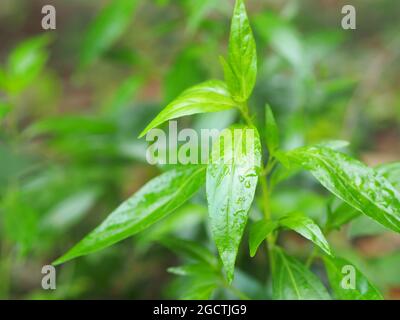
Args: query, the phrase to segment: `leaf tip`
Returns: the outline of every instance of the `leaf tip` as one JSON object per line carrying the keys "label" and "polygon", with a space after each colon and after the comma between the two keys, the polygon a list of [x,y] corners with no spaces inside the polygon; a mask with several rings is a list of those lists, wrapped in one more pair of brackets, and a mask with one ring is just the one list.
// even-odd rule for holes
{"label": "leaf tip", "polygon": [[139,139],[143,138],[148,132],[149,131],[153,128],[154,128],[154,125],[153,127],[151,123],[139,134],[138,139]]}
{"label": "leaf tip", "polygon": [[51,265],[53,266],[57,266],[62,264],[67,261],[64,258],[64,256],[62,256],[52,262]]}

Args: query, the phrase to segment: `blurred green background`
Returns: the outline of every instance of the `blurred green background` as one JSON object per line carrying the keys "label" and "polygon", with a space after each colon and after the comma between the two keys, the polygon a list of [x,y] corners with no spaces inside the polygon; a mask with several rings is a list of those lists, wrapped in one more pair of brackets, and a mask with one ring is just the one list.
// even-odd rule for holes
{"label": "blurred green background", "polygon": [[[227,0],[67,0],[1,0],[0,8],[0,299],[178,298],[188,285],[165,270],[180,263],[181,257],[153,240],[160,236],[171,235],[200,242],[215,250],[208,236],[206,205],[203,194],[148,231],[95,254],[75,260],[57,268],[57,291],[46,291],[41,288],[42,266],[50,263],[83,237],[116,207],[162,169],[148,165],[145,159],[146,141],[137,139],[138,133],[172,99],[189,86],[211,78],[223,78],[218,56],[226,54],[233,1]],[[259,66],[258,82],[251,103],[252,112],[261,113],[267,101],[277,116],[286,149],[328,139],[343,139],[351,142],[350,151],[371,166],[400,159],[400,22],[400,2],[392,0],[247,0],[247,6],[257,42]],[[337,250],[352,258],[389,299],[400,299],[400,237],[363,218],[359,218],[330,236]],[[277,190],[272,206],[279,214],[281,206],[300,208],[318,219],[329,196],[306,176],[292,178]],[[268,298],[268,290],[259,285],[265,281],[266,258],[261,254],[250,260],[244,240],[238,266],[237,286],[254,298]],[[224,128],[237,119],[239,115],[229,112],[194,116],[178,120],[181,127]],[[303,257],[309,248],[306,241],[287,231],[280,240],[292,252]],[[357,9],[357,30],[341,29],[341,7],[352,3]],[[57,30],[45,31],[41,29],[42,7],[47,4],[54,5],[57,11]],[[230,293],[220,291],[215,297],[230,298]]]}

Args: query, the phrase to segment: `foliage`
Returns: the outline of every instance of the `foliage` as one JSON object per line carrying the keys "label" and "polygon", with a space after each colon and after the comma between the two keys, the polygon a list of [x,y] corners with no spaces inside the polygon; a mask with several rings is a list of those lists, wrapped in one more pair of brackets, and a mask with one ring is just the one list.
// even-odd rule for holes
{"label": "foliage", "polygon": [[[50,52],[54,39],[46,36],[35,36],[16,45],[0,67],[0,229],[0,297],[47,298],[107,297],[113,287],[123,297],[160,297],[188,299],[230,298],[251,299],[379,299],[390,297],[390,289],[399,285],[396,270],[398,246],[371,260],[354,243],[373,237],[396,243],[400,229],[399,162],[386,162],[377,166],[370,166],[356,159],[370,138],[368,130],[374,131],[376,114],[353,120],[358,109],[347,102],[364,90],[379,101],[379,92],[370,92],[370,80],[355,91],[357,81],[347,73],[336,69],[338,55],[331,55],[344,40],[341,32],[314,31],[303,38],[296,25],[317,24],[293,3],[278,10],[257,12],[249,18],[246,7],[252,11],[252,1],[235,0],[226,57],[215,58],[225,49],[227,19],[232,9],[227,0],[216,6],[213,1],[186,0],[181,2],[116,0],[110,2],[93,17],[80,41],[70,85],[82,88],[82,82],[90,83],[94,100],[90,108],[81,102],[82,111],[65,114],[63,110],[39,109],[39,105],[72,105],[76,102],[63,92],[51,68],[55,67]],[[225,141],[221,135],[214,143],[209,164],[150,166],[145,163],[146,142],[141,139],[151,130],[173,119],[198,131],[206,127],[241,132],[240,139],[233,139],[229,154],[217,153]],[[46,294],[39,289],[14,290],[13,265],[31,262],[35,270],[52,261],[60,274],[57,292]],[[356,286],[350,289],[342,288],[343,272],[349,266],[355,269]],[[253,153],[242,147],[248,128],[255,131]],[[388,110],[379,126],[386,125],[400,115]],[[183,38],[182,47],[169,46],[177,33]],[[183,12],[188,18],[178,22],[172,21],[177,12]],[[143,281],[152,285],[142,293]],[[295,20],[296,13],[308,21]],[[354,121],[367,124],[355,128]],[[136,28],[147,32],[127,32]],[[400,100],[391,96],[393,105]]]}

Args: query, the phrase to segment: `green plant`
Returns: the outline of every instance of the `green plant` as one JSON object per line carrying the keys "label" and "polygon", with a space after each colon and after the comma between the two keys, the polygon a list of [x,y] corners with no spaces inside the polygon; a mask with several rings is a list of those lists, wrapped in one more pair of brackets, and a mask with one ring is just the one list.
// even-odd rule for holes
{"label": "green plant", "polygon": [[[392,182],[399,178],[391,175],[400,164],[391,164],[372,169],[343,153],[335,150],[346,145],[344,141],[331,141],[286,151],[280,146],[278,128],[271,107],[265,106],[265,122],[261,125],[250,112],[248,102],[256,82],[257,70],[257,55],[255,42],[245,9],[244,0],[237,0],[232,20],[228,59],[220,58],[226,81],[212,80],[188,89],[166,107],[145,129],[140,136],[169,120],[194,114],[235,109],[240,112],[244,123],[234,127],[243,130],[250,128],[258,132],[254,137],[255,152],[251,154],[235,148],[229,156],[233,161],[228,164],[213,163],[206,165],[177,166],[152,180],[118,208],[97,228],[63,256],[55,261],[56,265],[77,257],[97,251],[142,231],[174,212],[206,185],[210,229],[219,253],[220,260],[207,248],[195,242],[171,237],[156,237],[160,243],[190,258],[192,263],[169,269],[171,273],[187,277],[185,298],[208,298],[216,288],[226,288],[236,296],[245,299],[249,297],[232,284],[238,251],[253,204],[259,204],[264,217],[251,223],[249,234],[250,255],[254,256],[262,243],[266,240],[272,284],[272,296],[276,299],[328,299],[332,296],[310,268],[315,258],[320,257],[325,265],[333,297],[340,299],[382,299],[381,293],[355,268],[356,281],[354,288],[343,288],[343,267],[354,264],[336,256],[326,239],[327,234],[360,214],[364,214],[389,229],[400,233],[400,194]],[[329,191],[340,201],[339,205],[332,199],[326,203],[327,213],[326,220],[318,223],[300,211],[289,211],[277,218],[270,206],[275,187],[302,169],[308,171]],[[316,245],[305,265],[293,257],[279,245],[279,235],[283,229],[293,230]],[[259,201],[253,201],[255,195]],[[257,186],[260,192],[256,193]]]}

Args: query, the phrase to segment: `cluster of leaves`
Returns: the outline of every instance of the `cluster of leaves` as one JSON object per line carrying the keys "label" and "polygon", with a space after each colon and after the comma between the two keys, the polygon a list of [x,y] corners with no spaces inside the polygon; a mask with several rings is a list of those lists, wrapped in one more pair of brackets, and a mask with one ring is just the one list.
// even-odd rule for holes
{"label": "cluster of leaves", "polygon": [[[277,299],[330,299],[331,295],[320,280],[309,268],[314,256],[321,257],[325,265],[333,297],[340,299],[382,299],[381,294],[357,268],[356,275],[356,287],[350,290],[346,289],[341,285],[343,267],[352,263],[336,255],[326,239],[327,233],[360,215],[365,215],[387,228],[400,233],[400,196],[397,185],[391,182],[398,180],[398,163],[372,168],[337,150],[347,144],[342,141],[329,141],[288,150],[281,147],[277,125],[271,107],[265,106],[265,121],[262,127],[256,126],[248,104],[256,82],[257,74],[257,55],[255,42],[243,0],[237,0],[233,14],[227,59],[221,58],[226,81],[213,80],[202,83],[185,91],[169,104],[145,129],[140,136],[169,120],[189,115],[235,109],[243,116],[244,124],[234,127],[244,131],[249,128],[259,132],[254,138],[255,150],[253,155],[240,148],[233,148],[230,164],[213,163],[195,166],[179,166],[165,172],[149,182],[108,216],[105,221],[63,256],[55,261],[56,266],[77,257],[92,253],[145,230],[160,220],[167,221],[166,217],[192,198],[205,184],[210,228],[220,259],[216,258],[209,249],[193,242],[162,237],[158,239],[161,243],[190,257],[193,263],[169,269],[172,273],[188,278],[185,298],[207,298],[218,288],[227,288],[239,297],[248,298],[232,285],[235,273],[235,263],[240,245],[258,187],[263,218],[251,222],[249,238],[250,256],[255,255],[261,243],[266,240],[271,273],[273,297]],[[271,209],[271,199],[275,187],[300,170],[306,170],[339,201],[339,205],[333,206],[331,201],[326,204],[328,214],[325,222],[318,223],[299,210],[287,211],[277,219]],[[307,266],[293,257],[279,244],[279,234],[282,229],[291,229],[315,244],[315,252]]]}

